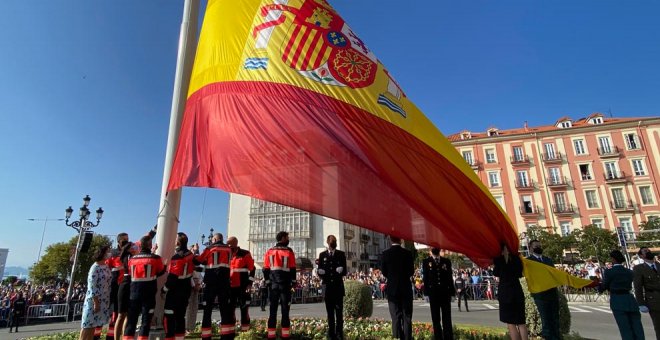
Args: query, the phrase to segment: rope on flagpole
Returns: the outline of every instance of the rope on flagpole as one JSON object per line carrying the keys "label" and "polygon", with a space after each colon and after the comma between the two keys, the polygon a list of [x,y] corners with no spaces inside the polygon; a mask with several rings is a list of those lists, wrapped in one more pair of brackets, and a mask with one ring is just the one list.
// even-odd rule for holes
{"label": "rope on flagpole", "polygon": [[200,234],[201,230],[201,226],[205,209],[206,196],[207,194],[208,188],[205,188],[203,199],[202,209],[200,215],[200,217],[198,225],[198,237]]}

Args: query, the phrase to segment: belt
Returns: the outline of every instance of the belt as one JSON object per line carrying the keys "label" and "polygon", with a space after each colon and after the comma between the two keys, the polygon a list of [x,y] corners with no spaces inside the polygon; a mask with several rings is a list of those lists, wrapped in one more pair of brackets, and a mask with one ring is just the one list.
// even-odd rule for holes
{"label": "belt", "polygon": [[610,293],[612,295],[625,295],[630,294],[630,290],[622,289],[613,289],[615,290],[611,290]]}

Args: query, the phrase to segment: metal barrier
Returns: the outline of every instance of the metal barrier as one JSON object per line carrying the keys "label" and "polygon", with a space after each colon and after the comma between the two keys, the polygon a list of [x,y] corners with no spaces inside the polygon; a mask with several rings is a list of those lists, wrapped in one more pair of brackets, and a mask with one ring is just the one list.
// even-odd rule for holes
{"label": "metal barrier", "polygon": [[84,302],[78,302],[74,304],[73,309],[72,319],[75,320],[76,317],[82,317],[83,311]]}
{"label": "metal barrier", "polygon": [[29,319],[39,319],[58,318],[62,318],[66,319],[68,315],[69,308],[67,304],[52,304],[50,305],[33,305],[28,307],[27,312],[25,316],[25,323],[27,326]]}

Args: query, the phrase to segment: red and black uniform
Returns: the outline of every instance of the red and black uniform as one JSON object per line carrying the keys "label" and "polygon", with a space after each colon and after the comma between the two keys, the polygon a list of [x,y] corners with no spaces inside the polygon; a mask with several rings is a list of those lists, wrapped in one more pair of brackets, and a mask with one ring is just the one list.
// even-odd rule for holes
{"label": "red and black uniform", "polygon": [[106,336],[106,340],[114,340],[114,327],[118,312],[119,305],[118,300],[119,285],[123,279],[124,272],[125,272],[121,257],[122,250],[120,244],[116,249],[112,249],[110,258],[106,260],[106,264],[111,270],[112,275],[110,299],[113,309],[113,313],[111,318]]}
{"label": "red and black uniform", "polygon": [[151,322],[156,302],[157,284],[157,277],[163,275],[166,271],[162,258],[156,254],[152,254],[150,250],[144,250],[138,254],[130,257],[128,261],[128,270],[131,276],[130,291],[130,305],[124,335],[124,340],[134,340],[138,317],[141,315],[141,324],[139,332],[138,340],[148,340]]}
{"label": "red and black uniform", "polygon": [[251,300],[251,288],[254,280],[255,270],[254,261],[249,251],[238,248],[232,254],[230,266],[230,278],[231,292],[230,290],[232,315],[235,323],[236,322],[235,309],[238,305],[241,313],[241,330],[245,331],[249,330],[250,324],[249,307]]}
{"label": "red and black uniform", "polygon": [[205,273],[203,280],[205,284],[203,305],[204,311],[202,322],[201,335],[202,340],[210,340],[212,336],[211,320],[211,316],[216,296],[218,299],[221,317],[221,339],[232,339],[235,333],[230,302],[230,271],[231,249],[225,244],[221,242],[216,242],[207,247],[201,255],[194,257],[198,262],[204,265]]}
{"label": "red and black uniform", "polygon": [[186,248],[179,248],[171,259],[168,268],[168,275],[167,280],[163,288],[163,292],[167,294],[164,307],[165,340],[180,340],[184,339],[185,333],[185,316],[187,307],[191,292],[191,278],[195,268],[194,254]]}
{"label": "red and black uniform", "polygon": [[289,310],[291,302],[291,289],[296,281],[296,271],[295,256],[293,250],[284,244],[277,243],[276,246],[268,250],[265,255],[264,261],[263,272],[266,284],[270,284],[270,290],[269,294],[270,302],[270,311],[268,321],[267,337],[270,339],[276,339],[277,314],[278,304],[282,305],[281,338],[285,339],[290,337],[290,327]]}

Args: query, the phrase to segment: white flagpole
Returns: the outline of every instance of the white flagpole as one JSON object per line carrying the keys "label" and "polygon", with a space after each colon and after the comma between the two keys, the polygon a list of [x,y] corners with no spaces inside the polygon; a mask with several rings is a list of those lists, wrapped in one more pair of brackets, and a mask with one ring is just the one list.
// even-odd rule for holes
{"label": "white flagpole", "polygon": [[[180,30],[176,69],[173,92],[170,121],[160,201],[156,239],[158,246],[156,253],[168,262],[174,252],[175,243],[179,221],[178,217],[180,208],[181,196],[181,189],[174,190],[167,193],[167,187],[169,182],[186,101],[197,43],[198,23],[200,0],[184,0],[183,15]],[[159,299],[155,313],[154,325],[158,328],[162,327],[164,301]],[[167,276],[162,276],[159,280],[159,290],[165,282]]]}

